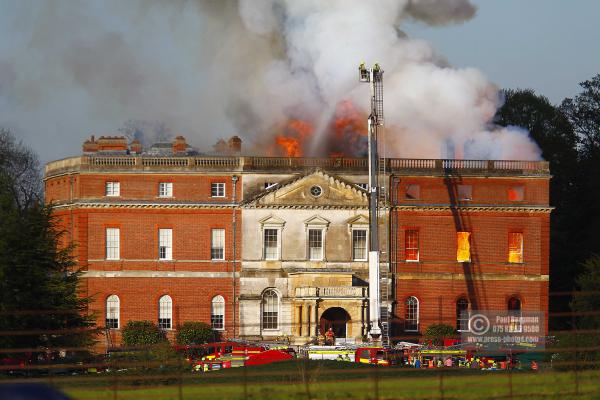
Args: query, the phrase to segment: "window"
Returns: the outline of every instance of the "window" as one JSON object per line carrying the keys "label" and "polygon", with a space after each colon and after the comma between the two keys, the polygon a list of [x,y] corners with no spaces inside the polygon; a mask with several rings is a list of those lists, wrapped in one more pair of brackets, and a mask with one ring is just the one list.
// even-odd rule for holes
{"label": "window", "polygon": [[521,306],[521,302],[519,298],[515,297],[511,297],[508,301],[507,306],[510,319],[509,332],[513,332],[515,333],[522,332],[521,319],[522,315]]}
{"label": "window", "polygon": [[465,331],[469,331],[468,322],[469,324],[469,303],[466,298],[462,297],[462,298],[458,299],[456,303],[456,329],[460,332]]}
{"label": "window", "polygon": [[405,190],[405,199],[416,200],[416,199],[420,199],[420,185],[416,184],[407,184]]}
{"label": "window", "polygon": [[405,305],[405,331],[416,332],[418,331],[419,317],[419,303],[417,298],[413,296],[406,298]]}
{"label": "window", "polygon": [[120,301],[118,295],[109,295],[106,300],[106,318],[105,322],[106,324],[106,328],[111,329],[119,329],[120,307]]}
{"label": "window", "polygon": [[106,228],[106,260],[120,260],[120,228]]}
{"label": "window", "polygon": [[470,238],[471,232],[457,232],[457,262],[471,262],[470,247]]}
{"label": "window", "polygon": [[524,186],[520,185],[516,186],[513,186],[508,188],[507,195],[509,201],[523,201],[524,199]]}
{"label": "window", "polygon": [[173,195],[173,184],[170,182],[160,182],[159,185],[159,197],[172,197]]}
{"label": "window", "polygon": [[220,295],[213,297],[211,304],[211,325],[214,330],[223,330],[224,328],[225,299]]}
{"label": "window", "polygon": [[323,260],[323,229],[308,229],[309,253],[309,260]]}
{"label": "window", "polygon": [[508,262],[511,263],[523,263],[523,233],[517,232],[510,232],[509,235],[509,241],[508,245],[509,249]]}
{"label": "window", "polygon": [[213,182],[211,185],[211,197],[225,197],[225,183],[221,182]]}
{"label": "window", "polygon": [[411,229],[405,231],[405,257],[406,261],[413,261],[411,262],[419,261],[419,231]]}
{"label": "window", "polygon": [[159,260],[172,260],[172,229],[159,229]]}
{"label": "window", "polygon": [[352,232],[353,254],[353,260],[358,261],[367,261],[367,230],[361,229],[353,229]]}
{"label": "window", "polygon": [[105,189],[105,195],[108,196],[120,196],[120,182],[106,182]]}
{"label": "window", "polygon": [[279,245],[278,247],[279,242],[278,238],[279,230],[277,229],[264,229],[264,260],[279,260]]}
{"label": "window", "polygon": [[158,324],[159,328],[164,329],[172,329],[172,300],[170,296],[164,294],[159,300],[159,311]]}
{"label": "window", "polygon": [[470,185],[458,185],[457,190],[457,194],[459,202],[460,201],[465,201],[472,200],[472,186]]}
{"label": "window", "polygon": [[356,187],[357,186],[362,189],[364,190],[368,190],[368,185],[369,187],[368,183],[356,183]]}
{"label": "window", "polygon": [[279,303],[277,294],[274,290],[270,289],[263,292],[262,305],[262,328],[265,330],[274,330],[278,329],[278,313]]}
{"label": "window", "polygon": [[278,183],[274,182],[265,182],[264,185],[264,189],[267,190],[272,188],[278,185]]}
{"label": "window", "polygon": [[225,233],[225,229],[212,229],[211,234],[211,260],[224,260]]}

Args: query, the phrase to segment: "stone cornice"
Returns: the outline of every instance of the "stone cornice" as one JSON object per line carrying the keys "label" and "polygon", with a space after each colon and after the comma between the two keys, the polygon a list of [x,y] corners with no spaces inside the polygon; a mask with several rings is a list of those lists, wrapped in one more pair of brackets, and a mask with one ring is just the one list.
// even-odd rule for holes
{"label": "stone cornice", "polygon": [[[112,271],[98,270],[88,270],[82,272],[81,277],[84,278],[232,278],[232,272],[216,272],[194,271],[167,271],[145,270]],[[234,277],[239,278],[240,274],[236,272]]]}
{"label": "stone cornice", "polygon": [[237,208],[238,204],[226,203],[211,203],[189,202],[139,202],[135,201],[129,202],[117,202],[87,201],[78,201],[70,203],[56,204],[52,207],[58,210],[62,209],[81,208],[116,208],[139,209],[221,209]]}
{"label": "stone cornice", "polygon": [[401,205],[393,206],[391,210],[402,211],[437,211],[441,212],[448,211],[471,212],[515,212],[538,213],[549,213],[555,208],[548,206],[526,205],[481,205],[455,206],[435,204],[425,204],[421,205]]}
{"label": "stone cornice", "polygon": [[549,282],[549,275],[516,274],[494,273],[484,273],[474,274],[468,277],[464,274],[460,273],[435,273],[413,272],[399,272],[395,274],[397,281],[406,280],[443,280],[466,281],[464,280],[477,281],[526,281]]}

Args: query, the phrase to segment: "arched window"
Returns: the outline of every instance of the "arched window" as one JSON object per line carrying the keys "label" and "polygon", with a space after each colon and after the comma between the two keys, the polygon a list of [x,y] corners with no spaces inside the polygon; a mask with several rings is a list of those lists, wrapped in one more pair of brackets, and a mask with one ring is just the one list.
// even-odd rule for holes
{"label": "arched window", "polygon": [[509,332],[522,332],[521,318],[522,316],[521,306],[521,302],[519,298],[514,297],[509,298],[507,306],[510,319]]}
{"label": "arched window", "polygon": [[262,328],[266,330],[273,330],[278,329],[278,319],[279,301],[277,293],[273,290],[269,289],[263,293],[261,308],[262,308]]}
{"label": "arched window", "polygon": [[457,300],[456,305],[456,329],[460,332],[469,330],[468,326],[469,318],[469,302],[467,298],[462,297]]}
{"label": "arched window", "polygon": [[419,327],[419,302],[417,298],[413,296],[406,298],[405,305],[405,331],[417,332]]}
{"label": "arched window", "polygon": [[106,328],[115,329],[119,329],[120,309],[120,298],[116,295],[109,295],[106,300]]}
{"label": "arched window", "polygon": [[158,324],[159,328],[164,329],[172,329],[172,298],[168,295],[163,295],[159,300],[159,309]]}
{"label": "arched window", "polygon": [[224,328],[225,301],[222,295],[218,295],[213,298],[211,304],[211,325],[214,330],[223,330]]}

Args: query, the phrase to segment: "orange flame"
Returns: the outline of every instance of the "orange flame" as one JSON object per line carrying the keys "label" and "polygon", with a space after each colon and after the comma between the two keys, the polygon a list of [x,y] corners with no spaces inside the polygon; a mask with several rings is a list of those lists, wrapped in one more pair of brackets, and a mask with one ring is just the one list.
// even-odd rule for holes
{"label": "orange flame", "polygon": [[285,128],[283,133],[275,136],[275,149],[272,149],[271,153],[282,154],[288,157],[302,157],[304,154],[304,147],[308,138],[313,134],[313,127],[305,121],[295,119],[290,120]]}

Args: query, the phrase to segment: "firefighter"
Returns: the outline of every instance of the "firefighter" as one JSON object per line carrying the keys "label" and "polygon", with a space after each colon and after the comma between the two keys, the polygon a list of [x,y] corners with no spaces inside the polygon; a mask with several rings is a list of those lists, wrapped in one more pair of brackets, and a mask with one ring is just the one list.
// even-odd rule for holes
{"label": "firefighter", "polygon": [[333,346],[335,343],[335,335],[331,327],[327,330],[325,337],[326,335],[326,344],[329,345]]}
{"label": "firefighter", "polygon": [[531,370],[536,371],[538,371],[538,367],[539,369],[537,362],[534,360],[532,360],[531,363]]}

